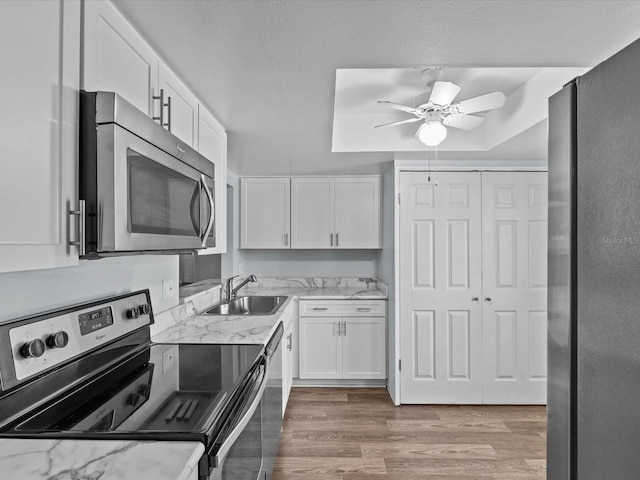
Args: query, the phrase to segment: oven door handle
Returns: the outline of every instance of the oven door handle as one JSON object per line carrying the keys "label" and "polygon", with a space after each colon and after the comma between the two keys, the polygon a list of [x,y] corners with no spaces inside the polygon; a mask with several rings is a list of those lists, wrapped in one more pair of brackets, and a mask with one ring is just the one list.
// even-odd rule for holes
{"label": "oven door handle", "polygon": [[229,451],[250,421],[259,405],[267,385],[266,362],[265,362],[260,365],[261,373],[261,379],[260,384],[254,397],[249,406],[245,408],[241,419],[228,436],[219,448],[213,459],[213,464],[214,468],[219,467],[222,463]]}
{"label": "oven door handle", "polygon": [[202,248],[206,248],[207,244],[207,240],[215,221],[215,203],[213,195],[209,189],[207,184],[205,175],[201,173],[201,184],[209,203],[210,209],[210,216],[205,230],[201,237],[202,244]]}

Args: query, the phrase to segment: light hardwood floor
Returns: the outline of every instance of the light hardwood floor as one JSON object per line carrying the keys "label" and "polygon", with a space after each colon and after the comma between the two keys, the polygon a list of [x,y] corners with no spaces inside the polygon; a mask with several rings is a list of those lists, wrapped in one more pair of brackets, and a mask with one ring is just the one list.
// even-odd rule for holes
{"label": "light hardwood floor", "polygon": [[386,389],[360,388],[293,388],[288,404],[281,444],[272,480],[399,480],[419,478],[429,480],[539,480],[545,478],[546,428],[546,408],[539,406],[393,406]]}

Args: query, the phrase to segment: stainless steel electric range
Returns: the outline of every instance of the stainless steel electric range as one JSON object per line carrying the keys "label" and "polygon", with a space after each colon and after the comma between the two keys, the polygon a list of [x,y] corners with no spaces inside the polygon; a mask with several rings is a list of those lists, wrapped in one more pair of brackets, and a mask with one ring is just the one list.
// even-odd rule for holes
{"label": "stainless steel electric range", "polygon": [[263,345],[151,344],[149,326],[154,322],[149,293],[145,290],[21,319],[0,325],[0,436],[28,438],[111,439],[174,441],[199,441],[206,449],[199,463],[199,478],[204,479],[257,479],[271,475],[262,471],[263,463],[261,405],[266,385],[267,358]]}

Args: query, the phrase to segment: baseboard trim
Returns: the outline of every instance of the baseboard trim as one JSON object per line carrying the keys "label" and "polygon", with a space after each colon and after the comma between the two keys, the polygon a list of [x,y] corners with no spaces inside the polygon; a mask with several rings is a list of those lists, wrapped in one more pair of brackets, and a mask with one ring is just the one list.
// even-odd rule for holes
{"label": "baseboard trim", "polygon": [[384,379],[371,379],[367,380],[363,379],[362,380],[356,379],[337,379],[327,380],[305,379],[298,379],[294,378],[292,385],[294,387],[373,387],[386,388],[388,382]]}

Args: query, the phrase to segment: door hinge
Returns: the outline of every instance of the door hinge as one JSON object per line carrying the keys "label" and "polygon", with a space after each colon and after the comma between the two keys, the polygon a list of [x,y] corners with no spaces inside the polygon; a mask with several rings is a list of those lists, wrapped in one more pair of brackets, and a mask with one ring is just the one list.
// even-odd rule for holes
{"label": "door hinge", "polygon": [[401,359],[399,359],[398,364],[398,370],[401,371]]}
{"label": "door hinge", "polygon": [[398,193],[398,203],[400,206],[401,202],[401,193]]}

